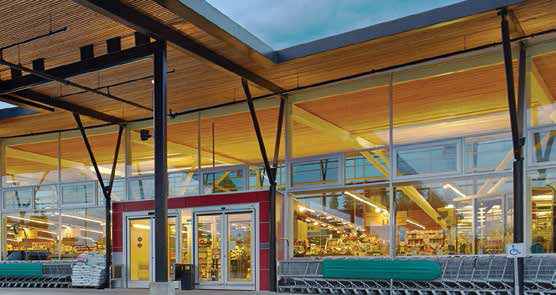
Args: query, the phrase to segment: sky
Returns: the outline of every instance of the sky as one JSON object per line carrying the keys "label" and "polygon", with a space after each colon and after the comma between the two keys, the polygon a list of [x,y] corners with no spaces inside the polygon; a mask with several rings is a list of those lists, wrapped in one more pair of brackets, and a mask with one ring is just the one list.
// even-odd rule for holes
{"label": "sky", "polygon": [[9,107],[13,107],[15,106],[4,102],[1,102],[0,100],[0,109],[11,108]]}
{"label": "sky", "polygon": [[205,0],[210,4],[235,21],[275,50],[278,50],[330,36],[415,14],[462,1],[463,0],[311,0],[280,0],[276,1],[268,0]]}

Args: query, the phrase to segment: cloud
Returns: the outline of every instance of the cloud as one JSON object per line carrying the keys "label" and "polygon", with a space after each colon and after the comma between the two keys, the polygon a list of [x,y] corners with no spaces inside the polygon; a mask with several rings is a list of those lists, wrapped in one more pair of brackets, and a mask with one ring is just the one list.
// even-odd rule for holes
{"label": "cloud", "polygon": [[281,49],[341,33],[421,12],[462,1],[463,0],[428,0],[424,1],[404,0],[292,0],[271,1],[267,0],[208,0],[206,1],[276,50]]}

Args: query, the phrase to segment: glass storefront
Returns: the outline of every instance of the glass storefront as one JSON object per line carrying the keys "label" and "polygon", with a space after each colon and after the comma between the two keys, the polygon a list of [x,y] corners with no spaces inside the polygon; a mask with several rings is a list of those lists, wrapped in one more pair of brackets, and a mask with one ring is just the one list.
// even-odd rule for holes
{"label": "glass storefront", "polygon": [[[389,74],[363,78],[372,86],[336,93],[333,86],[324,98],[291,93],[278,158],[277,182],[279,190],[285,193],[282,248],[292,257],[422,255],[500,254],[513,235],[513,155],[503,66],[490,54],[474,56],[475,61],[486,61],[480,68],[459,60],[413,68]],[[11,260],[32,258],[69,259],[87,251],[105,251],[104,198],[79,132],[65,131],[56,133],[2,139],[0,153],[3,234],[2,258]],[[169,121],[168,146],[169,198],[268,190],[269,184],[248,112],[236,106],[180,116]],[[556,252],[555,218],[556,158],[555,154],[556,120],[549,85],[538,76],[551,76],[550,68],[541,66],[539,72],[529,74],[524,129],[527,138],[525,152],[527,245],[531,253],[552,253]],[[154,199],[153,139],[141,140],[141,130],[152,132],[152,121],[132,122],[127,126],[116,168],[112,197],[114,201],[139,201]],[[248,279],[237,262],[224,265],[215,257],[227,251],[223,235],[227,220],[220,220],[220,233],[213,227],[194,229],[195,217],[185,209],[171,230],[172,238],[178,239],[175,254],[184,263],[192,263],[198,258],[205,269],[199,274],[206,280],[229,278]],[[102,175],[107,182],[111,170],[117,126],[87,129]],[[268,98],[255,102],[267,151],[272,152],[275,145],[278,98]],[[206,241],[205,257],[195,258],[194,239]],[[529,59],[546,66],[556,54],[549,52]],[[238,221],[234,247],[243,243],[241,231],[249,226]]]}

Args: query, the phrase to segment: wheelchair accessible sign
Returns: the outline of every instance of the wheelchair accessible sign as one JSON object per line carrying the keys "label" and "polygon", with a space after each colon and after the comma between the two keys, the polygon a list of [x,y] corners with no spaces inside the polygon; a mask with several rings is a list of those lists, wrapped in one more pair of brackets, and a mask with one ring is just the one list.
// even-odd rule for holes
{"label": "wheelchair accessible sign", "polygon": [[524,243],[513,243],[509,244],[506,244],[506,254],[508,258],[515,258],[524,257],[526,256],[526,252],[525,245]]}

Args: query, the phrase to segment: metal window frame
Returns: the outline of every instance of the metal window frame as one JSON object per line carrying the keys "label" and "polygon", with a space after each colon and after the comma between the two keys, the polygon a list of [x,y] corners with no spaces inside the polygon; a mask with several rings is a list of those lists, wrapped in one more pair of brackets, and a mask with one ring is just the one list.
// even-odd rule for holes
{"label": "metal window frame", "polygon": [[[99,190],[97,181],[96,180],[93,180],[89,181],[75,182],[65,183],[61,183],[59,184],[60,188],[60,206],[62,209],[69,208],[73,209],[74,208],[96,207],[99,205],[98,198],[98,190]],[[93,202],[91,203],[80,203],[68,204],[64,204],[64,190],[63,192],[64,187],[74,185],[89,185],[92,184],[93,188]]]}
{"label": "metal window frame", "polygon": [[197,169],[192,169],[194,170],[189,169],[187,170],[180,171],[176,171],[169,173],[168,174],[168,181],[169,185],[168,192],[168,198],[177,198],[184,197],[195,196],[198,194],[187,195],[189,194],[175,196],[171,196],[170,181],[170,179],[172,175],[176,175],[180,173],[193,173],[193,177],[197,176],[199,179],[198,178],[197,192],[201,181],[200,176]]}
{"label": "metal window frame", "polygon": [[[393,160],[392,167],[393,165],[393,175],[390,177],[395,181],[399,181],[416,180],[421,178],[436,177],[446,176],[453,175],[463,175],[462,162],[462,150],[463,138],[461,137],[457,139],[440,140],[432,142],[424,143],[413,144],[409,144],[394,146],[392,150]],[[456,170],[447,172],[431,173],[424,173],[412,175],[399,176],[397,164],[398,164],[398,152],[403,151],[419,150],[428,148],[430,147],[445,146],[448,145],[456,145]]]}
{"label": "metal window frame", "polygon": [[[295,192],[323,188],[331,188],[341,186],[344,184],[343,178],[343,174],[344,164],[342,160],[343,159],[342,154],[344,154],[339,152],[337,153],[333,153],[321,155],[305,157],[301,158],[289,159],[287,162],[287,173],[289,174],[288,181],[286,185],[291,192]],[[293,165],[324,160],[335,160],[338,162],[337,171],[337,181],[333,183],[319,184],[313,184],[293,185]]]}
{"label": "metal window frame", "polygon": [[556,164],[556,160],[544,162],[535,162],[534,151],[533,146],[534,148],[533,135],[537,133],[541,133],[553,131],[556,131],[556,123],[551,125],[547,125],[533,128],[529,128],[527,131],[527,141],[525,151],[526,155],[527,167],[531,168],[535,167],[536,168],[553,165]]}
{"label": "metal window frame", "polygon": [[[200,179],[199,183],[200,183],[201,196],[205,195],[228,194],[233,193],[246,192],[248,188],[248,165],[243,164],[241,165],[220,166],[211,168],[205,168],[201,169]],[[232,172],[237,171],[241,170],[243,174],[242,180],[243,178],[243,189],[230,192],[215,192],[205,193],[205,185],[204,176],[207,174],[211,174],[225,172],[230,171]]]}

